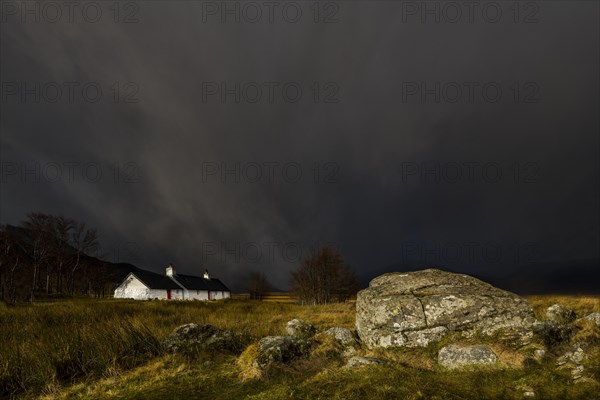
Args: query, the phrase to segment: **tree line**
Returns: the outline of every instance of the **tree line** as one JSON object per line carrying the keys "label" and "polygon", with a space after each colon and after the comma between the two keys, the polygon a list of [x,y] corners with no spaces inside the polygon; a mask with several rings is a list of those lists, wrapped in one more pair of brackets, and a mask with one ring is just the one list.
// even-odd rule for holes
{"label": "tree line", "polygon": [[304,259],[296,270],[292,271],[292,291],[296,296],[301,304],[325,304],[335,302],[344,302],[356,295],[358,288],[358,280],[353,269],[345,264],[342,254],[337,250],[327,247],[325,247],[314,251]]}
{"label": "tree line", "polygon": [[[345,264],[342,253],[329,247],[324,247],[313,251],[301,261],[297,268],[291,272],[292,288],[292,293],[301,305],[309,305],[324,304],[336,302],[344,302],[355,296],[358,290],[358,282],[355,272]],[[260,300],[272,287],[266,275],[262,272],[253,271],[248,274],[246,280],[250,298]]]}
{"label": "tree line", "polygon": [[54,295],[103,294],[106,290],[112,270],[105,262],[91,256],[99,251],[99,236],[97,230],[71,218],[38,212],[28,213],[26,219],[16,226],[8,225],[0,226],[0,300],[14,303]]}

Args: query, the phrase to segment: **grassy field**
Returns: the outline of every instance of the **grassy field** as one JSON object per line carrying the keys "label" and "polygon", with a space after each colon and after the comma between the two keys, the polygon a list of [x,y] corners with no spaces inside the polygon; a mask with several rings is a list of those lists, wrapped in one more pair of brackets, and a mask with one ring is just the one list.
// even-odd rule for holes
{"label": "grassy field", "polygon": [[[435,363],[435,355],[442,343],[421,349],[368,352],[363,350],[360,354],[381,356],[391,361],[388,365],[349,370],[344,368],[342,360],[318,355],[275,370],[262,378],[247,379],[243,367],[234,355],[204,354],[194,360],[164,353],[159,343],[176,327],[188,322],[207,323],[249,334],[257,338],[284,333],[285,323],[295,317],[305,319],[319,328],[338,326],[354,329],[354,304],[303,306],[255,301],[187,302],[104,300],[70,300],[13,307],[0,306],[0,397],[63,399],[175,399],[179,398],[244,399],[280,399],[284,398],[335,399],[522,399],[524,386],[533,389],[537,398],[576,399],[599,399],[600,387],[593,379],[582,379],[573,384],[568,373],[557,372],[553,363],[533,364],[523,362],[523,357],[501,347],[495,348],[503,367],[494,369],[456,372],[443,371]],[[570,306],[582,315],[600,310],[600,297],[535,296],[528,298],[540,318],[546,307],[557,302]],[[600,357],[595,353],[586,368],[600,381]]]}

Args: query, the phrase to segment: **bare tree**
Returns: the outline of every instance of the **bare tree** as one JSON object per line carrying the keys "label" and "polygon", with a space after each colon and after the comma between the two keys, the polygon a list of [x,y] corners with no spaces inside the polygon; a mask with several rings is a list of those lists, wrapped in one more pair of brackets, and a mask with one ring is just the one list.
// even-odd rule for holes
{"label": "bare tree", "polygon": [[248,290],[250,294],[250,298],[253,299],[261,300],[265,292],[269,290],[271,286],[266,275],[262,272],[256,271],[251,271],[248,276]]}
{"label": "bare tree", "polygon": [[86,292],[88,296],[100,297],[104,297],[107,291],[113,284],[110,279],[114,277],[114,270],[111,270],[106,262],[95,259],[87,259],[84,263],[82,270],[85,275],[87,283]]}
{"label": "bare tree", "polygon": [[70,235],[76,224],[74,220],[65,217],[61,215],[56,217],[54,215],[51,219],[51,225],[53,237],[52,255],[56,264],[55,270],[56,274],[55,281],[55,289],[56,293],[62,293],[63,275],[64,268],[68,263],[72,255],[72,248],[69,243]]}
{"label": "bare tree", "polygon": [[31,279],[27,277],[28,274],[24,267],[31,266],[31,257],[27,254],[30,250],[24,241],[16,236],[18,229],[7,225],[0,228],[0,282],[2,282],[2,299],[10,302],[15,303],[18,294],[25,295],[31,297],[31,291],[28,283],[31,283]]}
{"label": "bare tree", "polygon": [[33,261],[33,274],[31,291],[29,300],[33,300],[35,291],[40,290],[40,282],[41,268],[45,266],[47,274],[46,291],[49,289],[49,270],[50,266],[48,262],[51,255],[52,238],[51,227],[51,216],[40,212],[36,212],[27,214],[27,219],[21,225],[27,229],[30,236],[30,255]]}
{"label": "bare tree", "polygon": [[302,304],[323,304],[340,301],[344,301],[356,293],[358,286],[355,274],[352,269],[344,265],[343,257],[340,252],[334,250],[329,247],[325,247],[313,252],[303,260],[297,270],[292,271],[292,290]]}
{"label": "bare tree", "polygon": [[20,260],[23,252],[21,246],[8,231],[6,226],[0,227],[0,276],[1,294],[0,299],[15,303],[16,297],[15,273],[21,266]]}
{"label": "bare tree", "polygon": [[81,260],[83,255],[86,255],[93,251],[98,249],[98,234],[96,229],[90,229],[86,228],[86,224],[82,222],[75,224],[70,237],[70,245],[74,250],[72,267],[70,271],[69,282],[69,290],[71,295],[74,295],[75,273],[81,265]]}
{"label": "bare tree", "polygon": [[[31,302],[42,290],[48,295],[53,292],[74,294],[76,285],[87,286],[88,293],[93,291],[102,295],[110,288],[115,276],[110,264],[91,256],[99,247],[97,230],[86,227],[86,223],[77,223],[70,218],[37,212],[28,214],[26,219],[18,227],[0,226],[0,299],[8,298],[14,302],[17,297],[28,298]],[[85,264],[86,280],[76,279],[75,275]]]}
{"label": "bare tree", "polygon": [[354,270],[348,266],[344,264],[341,268],[340,272],[338,276],[337,287],[336,293],[338,301],[345,302],[353,297],[357,294],[358,290],[358,279]]}

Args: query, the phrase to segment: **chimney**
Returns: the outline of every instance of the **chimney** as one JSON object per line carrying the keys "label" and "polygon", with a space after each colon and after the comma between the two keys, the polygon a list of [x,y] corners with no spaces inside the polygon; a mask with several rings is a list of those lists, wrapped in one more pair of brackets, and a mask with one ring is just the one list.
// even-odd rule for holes
{"label": "chimney", "polygon": [[204,279],[208,280],[210,279],[208,271],[209,270],[205,270],[204,275]]}
{"label": "chimney", "polygon": [[170,277],[174,277],[172,276],[176,275],[175,271],[172,265],[173,264],[169,264],[166,269],[166,276]]}

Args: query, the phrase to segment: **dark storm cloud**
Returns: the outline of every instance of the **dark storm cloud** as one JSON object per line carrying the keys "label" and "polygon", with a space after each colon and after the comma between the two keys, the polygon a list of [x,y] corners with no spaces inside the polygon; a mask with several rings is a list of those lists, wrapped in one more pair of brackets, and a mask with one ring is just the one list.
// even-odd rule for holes
{"label": "dark storm cloud", "polygon": [[[263,268],[277,286],[286,287],[296,250],[330,242],[339,245],[347,259],[365,278],[387,264],[413,264],[432,248],[442,266],[489,275],[532,261],[540,262],[598,258],[598,3],[538,2],[537,21],[523,22],[535,9],[521,10],[516,23],[507,3],[501,2],[502,18],[494,24],[480,14],[451,23],[407,13],[422,2],[339,2],[334,23],[315,23],[310,3],[297,3],[304,13],[294,24],[275,11],[273,23],[244,21],[220,23],[219,15],[206,12],[225,3],[138,1],[133,23],[115,23],[107,4],[100,22],[90,23],[75,15],[75,22],[21,21],[18,16],[2,14],[2,76],[4,96],[12,83],[22,84],[79,82],[73,103],[64,94],[55,104],[43,99],[36,105],[31,96],[9,95],[2,102],[2,222],[17,223],[31,209],[66,214],[99,226],[109,257],[158,270],[171,261],[189,273],[211,267],[228,282],[243,270]],[[61,164],[63,176],[55,182],[35,171],[24,178],[6,173],[6,166],[35,169],[36,162],[51,172],[52,163]],[[102,97],[95,103],[85,99],[80,90],[87,82],[102,87]],[[215,90],[235,88],[240,83],[239,103],[228,93],[223,103]],[[302,87],[302,97],[294,103],[280,91],[287,84],[291,90]],[[475,242],[475,258],[448,256],[456,246],[464,252]],[[238,183],[231,173],[221,182],[221,168],[234,169],[239,162]],[[501,249],[501,257],[483,256],[484,249]],[[74,180],[67,179],[65,163],[73,163]],[[319,21],[337,10],[322,8]],[[437,168],[438,181],[425,171]],[[268,98],[269,87],[274,88],[272,103]],[[259,170],[263,176],[251,183]],[[298,168],[303,175],[295,182]]]}

